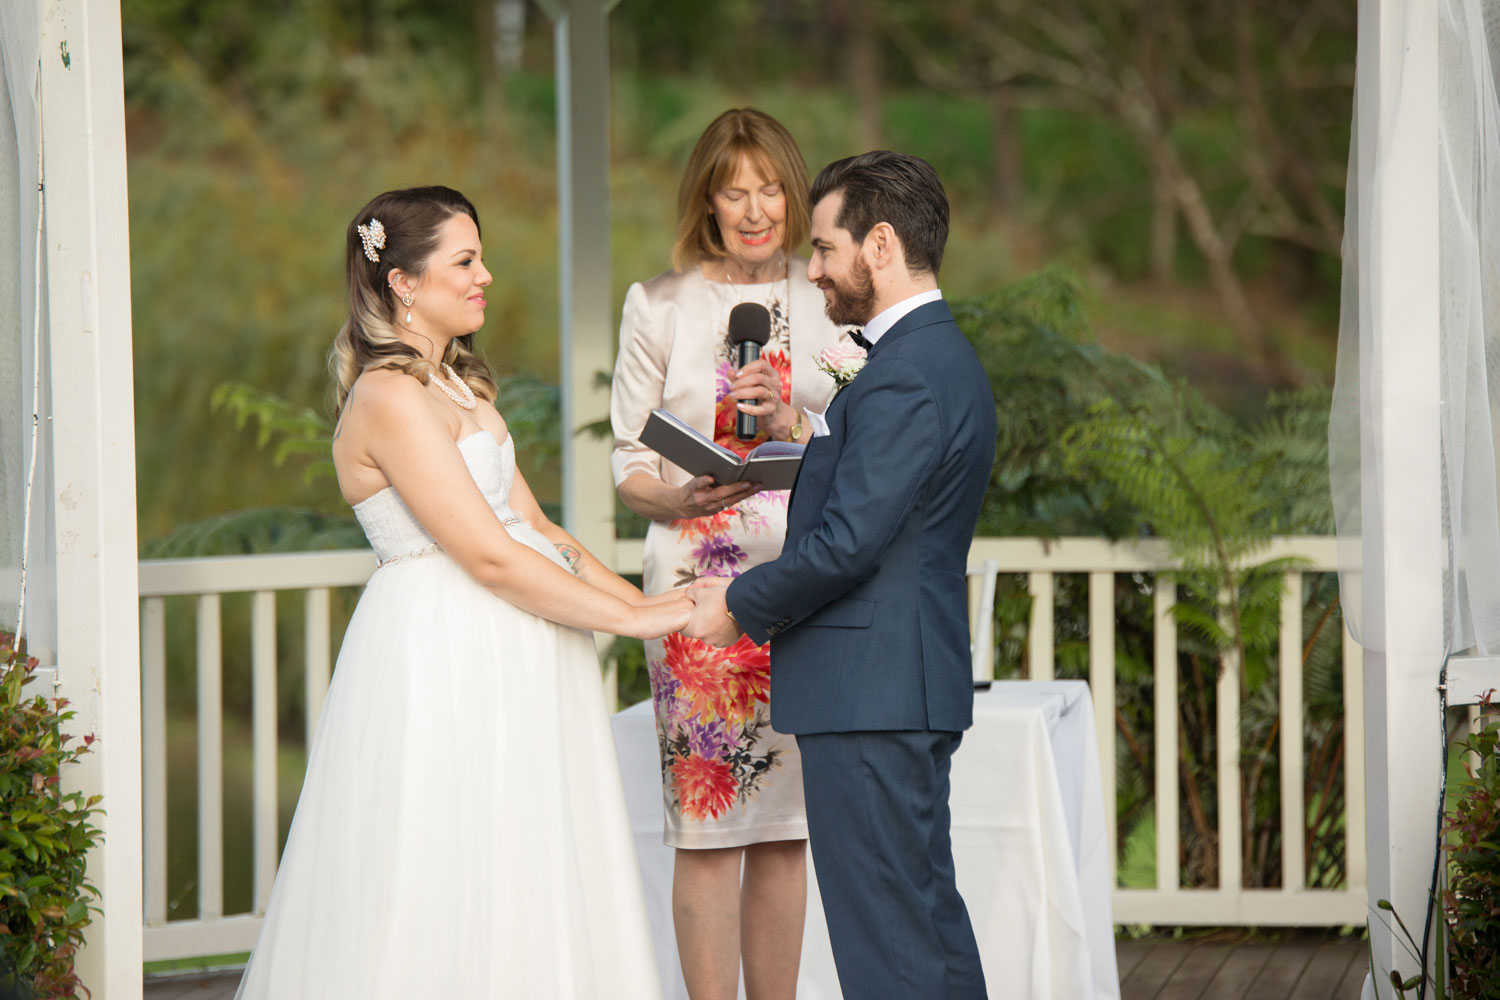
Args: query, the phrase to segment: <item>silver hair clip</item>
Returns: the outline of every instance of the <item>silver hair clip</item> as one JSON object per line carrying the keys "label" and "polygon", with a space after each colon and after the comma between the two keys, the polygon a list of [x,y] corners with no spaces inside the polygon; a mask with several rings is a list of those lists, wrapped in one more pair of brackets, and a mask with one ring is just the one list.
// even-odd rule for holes
{"label": "silver hair clip", "polygon": [[363,244],[365,256],[372,262],[379,262],[380,258],[377,250],[384,249],[386,245],[386,233],[383,224],[377,219],[372,217],[368,225],[360,224],[356,226]]}

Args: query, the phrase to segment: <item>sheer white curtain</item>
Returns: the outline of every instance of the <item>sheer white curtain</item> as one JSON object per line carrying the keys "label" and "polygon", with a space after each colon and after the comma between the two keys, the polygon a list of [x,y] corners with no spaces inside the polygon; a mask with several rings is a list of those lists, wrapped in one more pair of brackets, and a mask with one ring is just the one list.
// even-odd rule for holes
{"label": "sheer white curtain", "polygon": [[[1440,354],[1444,629],[1447,652],[1500,653],[1500,502],[1497,498],[1496,426],[1500,403],[1500,107],[1496,74],[1500,69],[1500,0],[1440,0],[1438,141],[1440,318],[1438,331],[1398,330],[1394,337],[1438,337]],[[1342,310],[1330,436],[1330,469],[1342,566],[1360,568],[1342,576],[1342,604],[1353,635],[1368,648],[1380,648],[1384,623],[1371,618],[1386,613],[1380,566],[1360,566],[1361,533],[1379,533],[1384,516],[1377,476],[1361,464],[1382,462],[1380,427],[1361,423],[1360,392],[1378,393],[1381,355],[1374,299],[1359,279],[1359,264],[1385,252],[1371,209],[1382,181],[1379,165],[1387,150],[1378,150],[1371,191],[1358,191],[1357,141],[1352,141],[1347,191]],[[1400,78],[1381,80],[1382,86],[1401,88]]]}
{"label": "sheer white curtain", "polygon": [[46,393],[46,343],[36,341],[38,260],[40,113],[39,66],[42,7],[40,0],[5,0],[0,3],[0,628],[14,630],[20,595],[20,575],[26,484],[33,460],[33,387],[40,371],[42,387],[31,510],[25,632],[35,652],[55,650],[56,624],[50,515],[51,475]]}

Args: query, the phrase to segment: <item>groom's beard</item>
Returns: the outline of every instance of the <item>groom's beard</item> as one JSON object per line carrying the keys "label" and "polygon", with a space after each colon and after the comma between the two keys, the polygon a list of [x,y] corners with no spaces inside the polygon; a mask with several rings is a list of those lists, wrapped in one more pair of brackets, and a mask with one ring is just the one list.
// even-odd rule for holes
{"label": "groom's beard", "polygon": [[852,264],[848,284],[842,284],[827,277],[817,283],[821,289],[833,291],[832,297],[825,302],[825,311],[830,321],[836,325],[848,325],[863,326],[873,318],[875,295],[872,270],[862,259],[856,258]]}

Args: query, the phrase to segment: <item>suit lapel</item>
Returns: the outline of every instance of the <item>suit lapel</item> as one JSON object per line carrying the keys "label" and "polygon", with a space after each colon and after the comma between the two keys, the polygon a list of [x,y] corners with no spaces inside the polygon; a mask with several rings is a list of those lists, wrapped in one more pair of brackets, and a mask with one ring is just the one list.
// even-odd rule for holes
{"label": "suit lapel", "polygon": [[868,355],[871,360],[890,345],[911,333],[927,327],[953,322],[953,318],[945,300],[940,299],[920,306],[904,316],[874,344]]}

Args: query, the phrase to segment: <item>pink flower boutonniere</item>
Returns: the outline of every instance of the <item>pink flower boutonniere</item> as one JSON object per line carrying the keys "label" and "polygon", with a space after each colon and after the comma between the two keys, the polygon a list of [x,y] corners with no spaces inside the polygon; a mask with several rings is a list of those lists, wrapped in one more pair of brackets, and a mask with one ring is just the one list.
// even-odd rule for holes
{"label": "pink flower boutonniere", "polygon": [[828,374],[834,380],[835,386],[833,396],[854,380],[867,362],[867,352],[857,345],[846,343],[839,343],[824,349],[815,359],[820,370]]}

